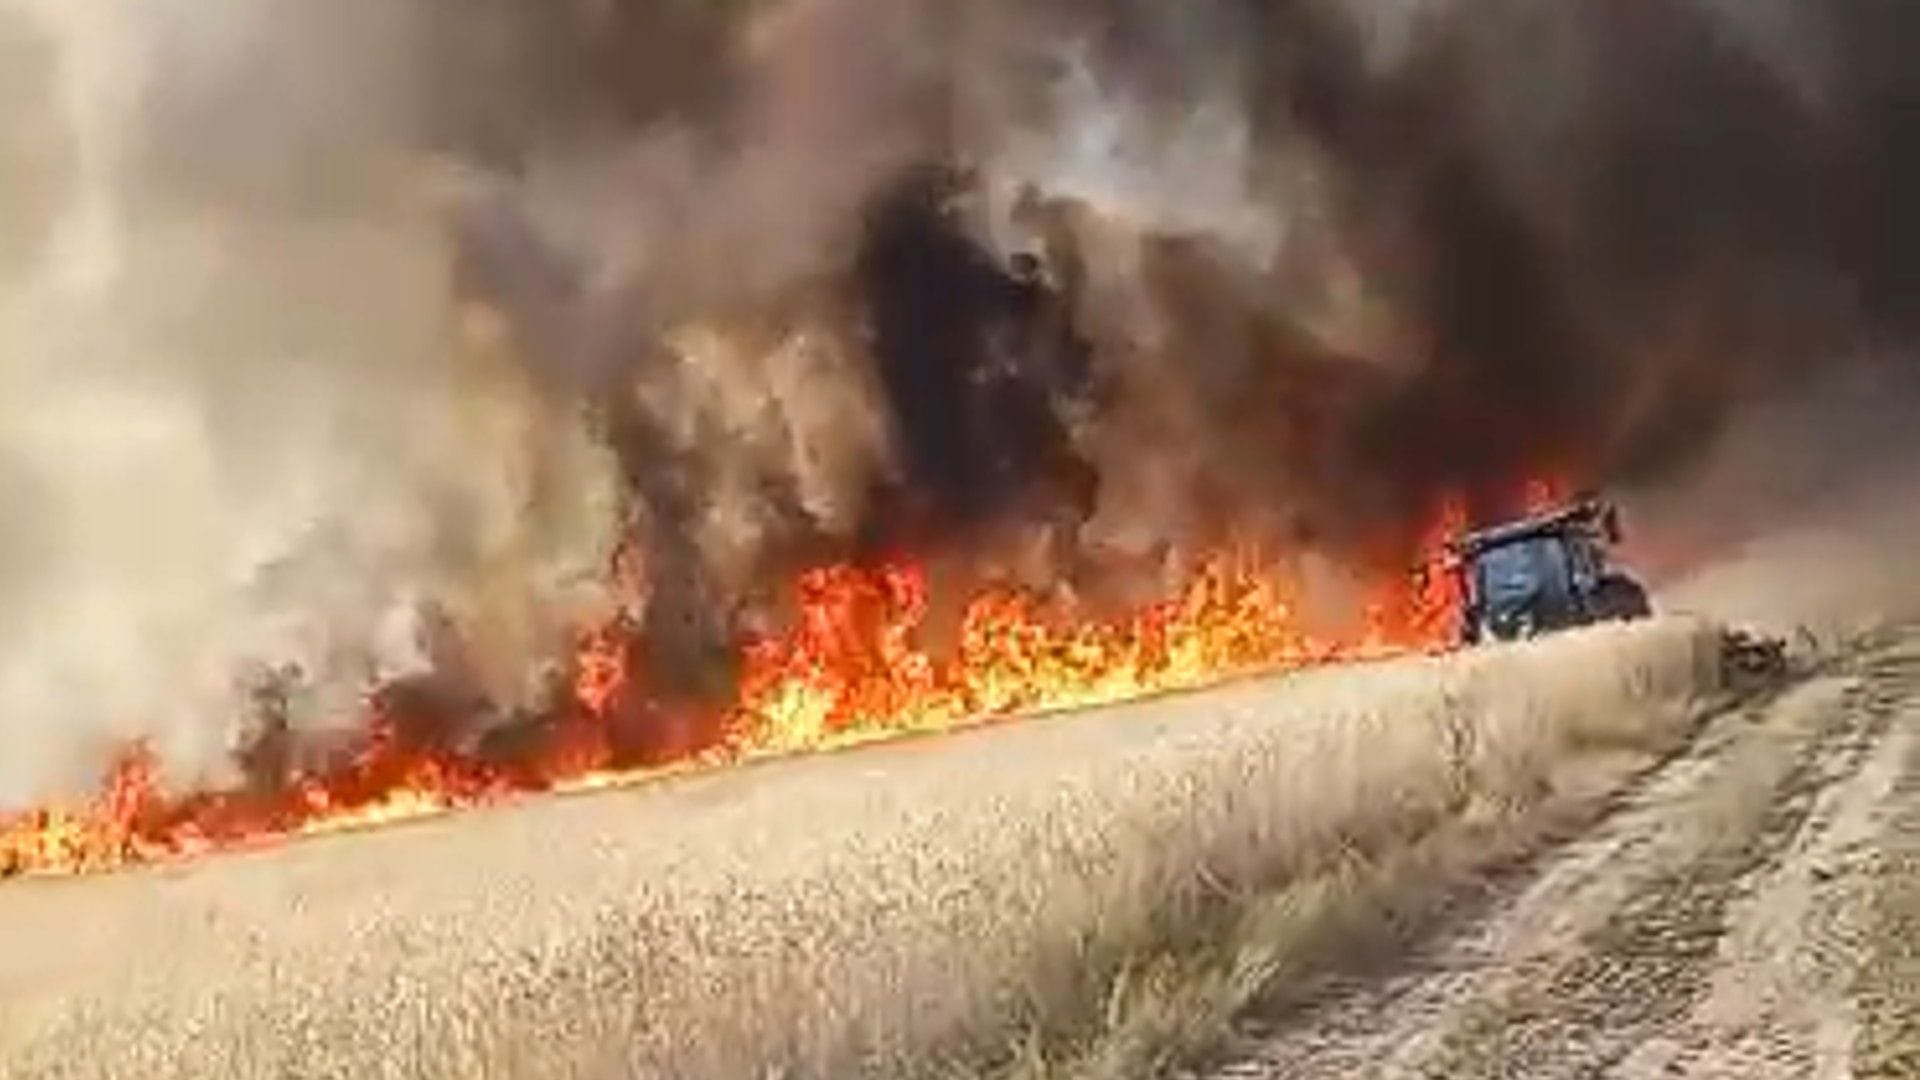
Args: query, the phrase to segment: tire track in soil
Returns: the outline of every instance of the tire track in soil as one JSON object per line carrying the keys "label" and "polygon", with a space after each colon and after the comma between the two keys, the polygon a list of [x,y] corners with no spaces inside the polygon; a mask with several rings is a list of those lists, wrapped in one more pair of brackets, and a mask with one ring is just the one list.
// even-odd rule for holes
{"label": "tire track in soil", "polygon": [[[1910,634],[1875,642],[1829,673],[1817,674],[1768,703],[1711,720],[1691,748],[1654,773],[1584,836],[1536,863],[1540,872],[1497,897],[1477,918],[1437,940],[1398,972],[1352,981],[1262,1033],[1260,1052],[1214,1073],[1216,1080],[1337,1076],[1475,1078],[1599,1076],[1618,1071],[1634,1052],[1662,1033],[1685,1033],[1655,1075],[1693,1075],[1706,1048],[1685,1043],[1691,1014],[1709,994],[1738,905],[1792,852],[1807,852],[1831,822],[1814,812],[1825,796],[1858,776],[1899,715],[1920,699],[1920,638]],[[1896,954],[1886,962],[1893,988],[1866,992],[1899,1002],[1912,965]],[[1891,1045],[1908,1046],[1907,1019],[1893,1006]],[[1901,894],[1881,907],[1904,912],[1911,897]]]}
{"label": "tire track in soil", "polygon": [[1920,654],[1894,651],[1869,663],[1850,705],[1868,717],[1823,765],[1814,809],[1775,864],[1752,876],[1732,908],[1707,990],[1683,1022],[1670,1025],[1637,1046],[1610,1074],[1620,1080],[1640,1080],[1677,1075],[1765,1080],[1851,1080],[1851,1047],[1858,1022],[1854,985],[1872,931],[1869,902],[1871,853],[1900,797],[1900,779],[1920,734]]}
{"label": "tire track in soil", "polygon": [[[1859,1019],[1853,1046],[1853,1076],[1859,1080],[1913,1080],[1920,1077],[1920,744],[1919,740],[1908,749],[1896,789],[1893,813],[1887,821],[1871,878],[1866,954],[1853,989]],[[1920,669],[1913,674],[1916,697],[1920,697]],[[1909,722],[1920,724],[1920,719],[1909,713]]]}
{"label": "tire track in soil", "polygon": [[1556,836],[1561,843],[1491,876],[1468,895],[1455,898],[1412,955],[1357,970],[1329,973],[1280,1014],[1245,1017],[1238,1038],[1240,1058],[1205,1075],[1215,1080],[1403,1075],[1408,1048],[1437,1027],[1455,1001],[1483,992],[1519,957],[1537,964],[1545,940],[1570,931],[1564,913],[1595,902],[1616,903],[1632,867],[1660,839],[1659,814],[1705,782],[1731,749],[1753,735],[1755,710],[1773,701],[1808,691],[1801,686],[1707,716],[1692,739],[1670,756],[1647,767],[1613,793],[1569,819]]}
{"label": "tire track in soil", "polygon": [[1729,909],[1750,879],[1776,865],[1806,824],[1821,790],[1856,773],[1897,712],[1910,657],[1897,647],[1861,657],[1836,709],[1819,709],[1808,729],[1784,734],[1798,746],[1790,757],[1769,760],[1764,748],[1727,757],[1720,790],[1706,789],[1696,807],[1705,842],[1688,858],[1660,869],[1579,942],[1583,948],[1508,994],[1469,1004],[1436,1053],[1414,1070],[1422,1077],[1565,1077],[1601,1075],[1663,1029],[1680,1021],[1703,994],[1729,924]]}

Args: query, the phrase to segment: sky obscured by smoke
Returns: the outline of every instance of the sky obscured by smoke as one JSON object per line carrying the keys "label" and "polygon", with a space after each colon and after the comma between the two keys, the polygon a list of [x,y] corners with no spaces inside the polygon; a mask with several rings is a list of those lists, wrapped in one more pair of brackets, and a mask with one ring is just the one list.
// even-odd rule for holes
{"label": "sky obscured by smoke", "polygon": [[[6,2],[0,5],[0,47],[20,63],[1,63],[6,162],[0,166],[0,446],[0,746],[0,802],[89,782],[119,739],[142,734],[190,780],[220,779],[249,688],[273,666],[295,661],[307,672],[301,718],[315,725],[357,722],[364,686],[426,663],[412,611],[428,596],[455,607],[490,645],[506,689],[535,651],[552,650],[532,610],[555,601],[568,574],[596,574],[612,505],[595,505],[593,451],[550,421],[542,405],[481,364],[459,366],[445,243],[433,215],[406,186],[421,139],[409,70],[414,33],[395,4],[277,6],[237,3]],[[537,507],[539,455],[582,455],[567,512],[594,520],[582,540]]]}
{"label": "sky obscured by smoke", "polygon": [[[218,772],[249,682],[265,666],[299,663],[303,724],[341,723],[370,682],[451,664],[495,702],[515,701],[580,611],[619,601],[648,608],[650,633],[698,653],[796,564],[933,540],[1020,561],[1000,533],[1067,527],[1076,561],[1142,560],[1248,528],[1338,561],[1388,558],[1439,493],[1461,487],[1490,497],[1542,466],[1650,489],[1696,476],[1730,414],[1902,358],[1914,327],[1919,14],[1897,0],[1215,2],[810,0],[759,3],[353,0],[265,5],[238,0],[0,0],[0,804],[83,779],[111,740],[148,733],[179,770]],[[624,537],[653,571],[640,595],[609,595],[602,570]],[[1019,251],[1043,255],[1050,304],[1035,311],[1007,268]]]}

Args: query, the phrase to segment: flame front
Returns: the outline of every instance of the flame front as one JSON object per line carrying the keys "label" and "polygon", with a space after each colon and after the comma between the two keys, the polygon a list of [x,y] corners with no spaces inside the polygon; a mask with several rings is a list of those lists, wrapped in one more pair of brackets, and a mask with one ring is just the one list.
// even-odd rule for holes
{"label": "flame front", "polygon": [[842,566],[808,573],[800,584],[803,617],[791,633],[749,648],[740,702],[734,713],[734,738],[748,752],[787,752],[917,730],[942,729],[990,717],[1081,707],[1199,686],[1241,674],[1379,657],[1445,642],[1444,621],[1426,615],[1422,598],[1386,589],[1369,604],[1361,632],[1346,638],[1322,637],[1306,631],[1296,613],[1296,598],[1280,577],[1247,559],[1222,556],[1207,563],[1178,597],[1113,620],[1082,621],[1025,593],[992,589],[975,598],[963,614],[956,653],[943,663],[916,647],[927,614],[926,581],[917,566],[900,565],[869,571]]}
{"label": "flame front", "polygon": [[[116,762],[97,796],[87,805],[39,808],[0,822],[0,875],[92,872],[409,819],[488,804],[529,792],[602,787],[680,767],[817,751],[919,732],[947,730],[996,718],[1116,702],[1252,674],[1443,648],[1450,640],[1457,597],[1448,574],[1429,575],[1423,588],[1395,578],[1372,589],[1359,624],[1343,634],[1314,633],[1299,615],[1300,590],[1285,572],[1249,553],[1208,559],[1175,596],[1110,619],[1081,619],[1068,605],[1002,586],[985,589],[964,606],[951,655],[936,657],[924,644],[931,606],[926,571],[907,560],[872,568],[841,565],[810,570],[795,585],[796,616],[790,629],[743,646],[736,700],[720,715],[718,742],[662,765],[619,771],[614,728],[621,713],[649,707],[631,657],[632,627],[618,617],[585,629],[577,641],[570,687],[537,755],[508,765],[474,753],[410,747],[382,706],[373,707],[362,742],[352,757],[272,791],[174,795],[161,789],[157,762],[143,747],[132,748]],[[1457,528],[1456,512],[1435,524],[1433,549]]]}

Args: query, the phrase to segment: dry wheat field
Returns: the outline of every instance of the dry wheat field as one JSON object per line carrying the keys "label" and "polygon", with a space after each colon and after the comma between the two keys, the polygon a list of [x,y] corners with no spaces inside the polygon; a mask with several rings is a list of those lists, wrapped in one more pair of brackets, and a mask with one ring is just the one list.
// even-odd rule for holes
{"label": "dry wheat field", "polygon": [[[1920,1080],[1920,200],[1920,2],[1489,0],[0,0],[0,1080],[1349,1080]],[[1658,613],[1518,643],[1453,648],[1509,591],[1589,615]],[[1549,575],[1483,556],[1535,528],[1578,531]]]}
{"label": "dry wheat field", "polygon": [[1235,896],[1303,880],[1345,880],[1423,848],[1433,873],[1436,843],[1497,836],[1503,827],[1672,746],[1719,693],[1716,634],[1706,623],[1674,621],[1577,635],[1517,649],[1243,683],[1209,693],[578,798],[557,799],[188,866],[93,880],[24,882],[0,891],[0,1073],[10,1077],[844,1076],[1018,1068],[1023,1044],[1071,1043],[1126,980],[1131,958],[1160,949]]}

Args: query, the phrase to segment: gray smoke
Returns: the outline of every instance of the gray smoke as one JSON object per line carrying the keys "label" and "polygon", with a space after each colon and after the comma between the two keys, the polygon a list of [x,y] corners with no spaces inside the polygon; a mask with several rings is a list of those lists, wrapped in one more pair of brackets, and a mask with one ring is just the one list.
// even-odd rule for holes
{"label": "gray smoke", "polygon": [[[1464,488],[1492,508],[1519,477],[1544,466],[1650,490],[1700,473],[1729,416],[1848,367],[1903,366],[1912,329],[1920,159],[1909,124],[1920,17],[1898,0],[1252,2],[797,0],[761,3],[348,0],[265,6],[240,0],[0,0],[0,605],[0,802],[78,780],[112,739],[147,734],[182,773],[218,772],[254,681],[292,665],[303,726],[353,722],[355,698],[383,680],[457,667],[492,713],[520,702],[580,611],[618,602],[640,609],[663,686],[711,663],[795,565],[908,546],[1037,583],[1160,574],[1227,533],[1277,537],[1323,566],[1391,560],[1438,493]],[[604,560],[618,543],[643,556],[644,580],[608,597]],[[1828,438],[1825,420],[1792,429],[1811,446]],[[1039,285],[1015,269],[1023,253],[1039,256]]]}
{"label": "gray smoke", "polygon": [[489,678],[510,696],[530,657],[552,651],[582,574],[592,584],[615,508],[593,504],[605,460],[567,408],[527,392],[513,366],[464,333],[448,282],[449,249],[422,184],[408,70],[410,26],[401,6],[10,0],[0,7],[1,94],[0,235],[0,608],[0,804],[89,783],[120,739],[149,737],[184,782],[221,780],[230,741],[245,727],[246,689],[266,672],[298,665],[298,721],[313,727],[358,723],[361,693],[423,664],[417,613],[429,600],[457,611]]}
{"label": "gray smoke", "polygon": [[[1909,334],[1914,148],[1896,103],[1914,96],[1907,55],[1920,23],[1900,5],[1794,3],[1657,5],[1405,2],[971,4],[966,6],[816,0],[772,5],[740,20],[739,48],[714,51],[701,91],[597,128],[573,146],[531,139],[468,218],[482,285],[516,320],[546,371],[619,398],[642,386],[626,465],[668,564],[699,564],[713,536],[673,555],[659,535],[750,521],[728,558],[750,566],[792,532],[917,538],[913,498],[872,498],[891,484],[927,492],[972,544],[980,516],[1034,518],[1027,492],[1062,488],[1044,474],[1062,453],[1098,477],[1092,506],[1069,510],[1083,555],[1135,556],[1254,528],[1343,558],[1394,547],[1442,492],[1465,489],[1491,513],[1528,472],[1549,467],[1591,482],[1654,483],[1699,460],[1730,413]],[[726,464],[744,444],[738,412],[698,433],[703,408],[662,385],[686,358],[670,328],[741,323],[850,354],[848,393],[887,419],[888,448],[840,454],[836,505],[866,507],[861,529],[783,514],[776,491],[798,460]],[[967,246],[1004,263],[1023,250],[1042,252],[1105,390],[1097,405],[1053,402],[1056,418],[1007,434],[1010,404],[969,404],[964,387],[997,364],[995,283]],[[971,172],[976,184],[960,196],[912,193],[930,162]],[[768,402],[769,363],[746,363],[730,399]],[[649,4],[604,17],[663,30]],[[1013,481],[963,462],[1020,459]],[[1012,455],[1021,438],[1066,449]],[[883,374],[879,388],[857,381],[863,363]],[[597,95],[576,86],[565,111]],[[716,474],[757,478],[731,489]]]}

